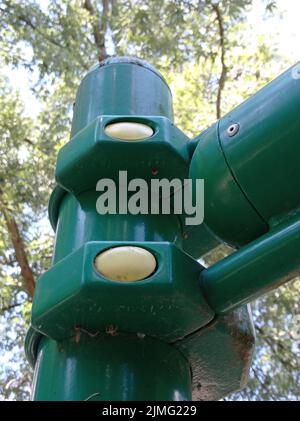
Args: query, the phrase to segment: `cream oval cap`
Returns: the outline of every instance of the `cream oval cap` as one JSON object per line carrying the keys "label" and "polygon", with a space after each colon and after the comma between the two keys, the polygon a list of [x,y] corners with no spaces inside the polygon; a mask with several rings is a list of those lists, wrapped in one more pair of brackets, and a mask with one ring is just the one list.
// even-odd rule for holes
{"label": "cream oval cap", "polygon": [[112,281],[125,282],[131,282],[143,280],[151,275],[156,270],[156,260],[152,253],[142,247],[130,246],[121,246],[119,247],[114,247],[104,251],[96,256],[95,261],[95,268],[102,276]]}
{"label": "cream oval cap", "polygon": [[115,138],[121,140],[131,140],[133,141],[138,140],[142,140],[148,138],[152,136],[154,132],[152,128],[145,124],[133,122],[115,122],[117,123],[112,123],[106,126],[104,131],[107,136]]}

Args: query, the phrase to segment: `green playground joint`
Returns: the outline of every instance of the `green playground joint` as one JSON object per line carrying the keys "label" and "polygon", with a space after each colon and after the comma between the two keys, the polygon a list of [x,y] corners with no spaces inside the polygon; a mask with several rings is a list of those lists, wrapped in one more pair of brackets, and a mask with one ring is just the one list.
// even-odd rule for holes
{"label": "green playground joint", "polygon": [[[38,280],[33,302],[31,324],[25,343],[27,357],[34,368],[33,399],[38,401],[131,400],[163,401],[218,400],[246,385],[255,345],[255,336],[249,303],[261,295],[294,278],[300,269],[300,64],[294,66],[195,138],[190,140],[174,123],[171,92],[163,76],[145,61],[130,57],[112,57],[94,66],[82,80],[76,97],[70,141],[59,151],[55,174],[56,184],[49,202],[49,217],[56,236],[52,265]],[[128,182],[138,179],[148,184],[156,180],[177,180],[182,184],[191,179],[193,204],[198,197],[197,180],[203,180],[203,223],[188,224],[191,214],[179,198],[181,213],[172,205],[169,212],[120,212],[121,197],[107,194],[107,201],[112,200],[115,212],[98,212],[96,204],[99,197],[99,180],[109,180],[120,189],[119,171],[125,171]],[[206,269],[200,262],[201,257],[224,242],[235,249],[232,254]],[[172,201],[175,189],[169,189],[166,194],[156,194],[157,202]],[[139,201],[133,184],[128,196],[138,208]]]}

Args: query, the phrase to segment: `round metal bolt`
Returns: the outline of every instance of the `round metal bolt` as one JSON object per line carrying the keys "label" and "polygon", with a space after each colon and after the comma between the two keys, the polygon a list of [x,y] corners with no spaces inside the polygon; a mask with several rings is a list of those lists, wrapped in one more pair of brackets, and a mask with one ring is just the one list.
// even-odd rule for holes
{"label": "round metal bolt", "polygon": [[233,137],[234,136],[238,133],[240,127],[241,126],[237,123],[230,125],[227,130],[227,133],[229,137]]}

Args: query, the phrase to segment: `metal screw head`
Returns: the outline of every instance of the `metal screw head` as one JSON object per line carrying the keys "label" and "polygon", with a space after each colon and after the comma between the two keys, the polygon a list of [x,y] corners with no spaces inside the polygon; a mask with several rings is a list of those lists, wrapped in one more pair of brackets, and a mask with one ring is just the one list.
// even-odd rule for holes
{"label": "metal screw head", "polygon": [[238,133],[240,127],[241,126],[237,123],[230,125],[227,130],[227,133],[229,137],[233,137],[234,136]]}

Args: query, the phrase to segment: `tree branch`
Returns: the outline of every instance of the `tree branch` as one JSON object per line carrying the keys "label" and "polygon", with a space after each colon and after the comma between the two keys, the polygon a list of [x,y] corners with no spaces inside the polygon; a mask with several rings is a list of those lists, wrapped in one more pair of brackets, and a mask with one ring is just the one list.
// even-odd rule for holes
{"label": "tree branch", "polygon": [[15,219],[5,207],[1,205],[1,210],[4,216],[6,224],[7,229],[15,252],[16,258],[21,270],[21,274],[24,282],[24,287],[30,296],[33,296],[35,288],[35,280],[34,275],[31,269],[28,261],[24,243],[22,237]]}
{"label": "tree branch", "polygon": [[269,389],[265,384],[265,380],[260,378],[257,371],[256,371],[254,367],[252,367],[252,371],[254,375],[254,376],[262,388],[265,392],[267,396],[271,396],[273,400],[273,397],[270,390]]}
{"label": "tree branch", "polygon": [[22,22],[40,35],[47,41],[55,46],[60,48],[64,48],[57,40],[52,37],[49,36],[34,24],[31,19],[27,16],[23,14],[21,14],[17,16],[18,20]]}
{"label": "tree branch", "polygon": [[[9,2],[4,2],[6,9],[0,8],[0,12],[4,13],[10,16],[16,17],[17,20],[40,35],[45,41],[54,46],[63,50],[67,47],[58,41],[56,36],[51,36],[43,30],[43,25],[38,26],[33,22],[31,18],[24,13],[19,14],[15,13],[15,9],[11,8]],[[89,67],[83,60],[79,53],[76,57],[78,61],[83,68],[87,70]]]}
{"label": "tree branch", "polygon": [[11,304],[12,305],[5,306],[0,308],[0,312],[3,312],[8,311],[16,307],[23,305],[26,301],[21,302],[19,304],[19,302]]}
{"label": "tree branch", "polygon": [[107,16],[109,5],[109,0],[102,0],[102,15],[100,19],[97,13],[91,1],[92,0],[84,0],[83,6],[89,13],[92,18],[92,27],[93,35],[95,43],[98,53],[98,60],[99,62],[103,60],[107,57],[107,53],[105,43],[105,36],[107,28]]}
{"label": "tree branch", "polygon": [[227,76],[228,69],[225,62],[226,47],[225,46],[225,36],[224,25],[222,15],[218,4],[212,4],[212,7],[216,15],[218,25],[219,35],[220,40],[219,40],[221,52],[221,74],[219,78],[218,84],[218,88],[216,106],[216,114],[218,120],[221,116],[222,95],[222,91],[223,92]]}
{"label": "tree branch", "polygon": [[[261,337],[266,343],[270,348],[272,352],[280,362],[283,366],[288,366],[293,370],[297,370],[297,367],[295,367],[292,360],[283,358],[281,354],[279,354],[278,350],[279,348],[281,352],[285,355],[286,355],[286,350],[282,343],[279,342],[274,340],[274,339],[267,335],[263,328],[262,328],[257,324],[255,324],[255,329],[260,333]],[[277,345],[278,349],[276,348]]]}

